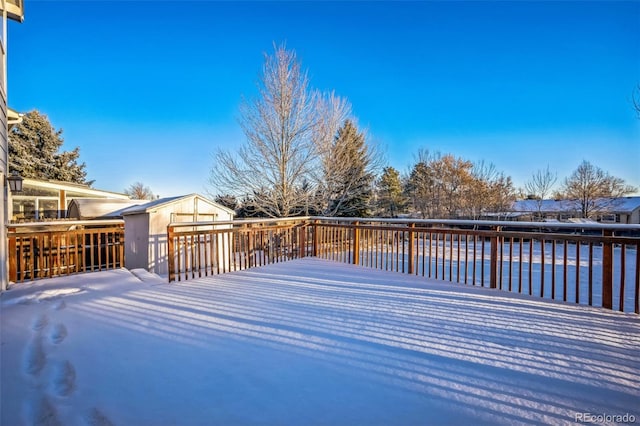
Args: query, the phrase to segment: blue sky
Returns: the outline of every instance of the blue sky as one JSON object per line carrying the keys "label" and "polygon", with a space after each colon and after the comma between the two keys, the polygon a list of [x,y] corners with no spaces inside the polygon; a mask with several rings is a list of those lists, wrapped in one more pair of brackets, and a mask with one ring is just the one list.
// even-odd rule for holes
{"label": "blue sky", "polygon": [[65,149],[78,147],[96,188],[119,191],[139,180],[162,196],[204,191],[216,148],[232,149],[244,141],[237,118],[241,98],[254,96],[265,52],[272,52],[273,43],[285,43],[296,52],[315,89],[332,90],[349,99],[360,125],[368,130],[371,140],[385,149],[387,163],[406,173],[420,148],[493,163],[519,186],[547,165],[563,180],[585,159],[636,186],[640,186],[640,121],[632,108],[631,97],[640,80],[640,2],[429,2],[353,1],[349,2],[111,1],[26,1],[24,24],[9,24],[8,94],[10,107],[23,112],[36,108],[47,114],[55,127],[64,129]]}

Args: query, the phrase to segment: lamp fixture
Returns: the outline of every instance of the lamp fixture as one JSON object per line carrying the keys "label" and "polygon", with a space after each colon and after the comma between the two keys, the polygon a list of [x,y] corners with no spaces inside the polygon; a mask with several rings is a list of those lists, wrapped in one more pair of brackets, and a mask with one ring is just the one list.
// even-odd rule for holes
{"label": "lamp fixture", "polygon": [[17,193],[22,192],[23,188],[23,178],[19,175],[17,171],[13,171],[11,175],[6,177],[10,190],[13,193]]}

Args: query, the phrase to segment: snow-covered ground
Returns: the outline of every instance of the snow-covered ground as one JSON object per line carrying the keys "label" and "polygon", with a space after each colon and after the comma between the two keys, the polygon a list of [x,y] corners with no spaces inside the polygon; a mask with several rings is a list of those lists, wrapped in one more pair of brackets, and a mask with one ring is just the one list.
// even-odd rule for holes
{"label": "snow-covered ground", "polygon": [[155,281],[148,275],[121,270],[82,274],[19,286],[1,295],[1,425],[70,425],[296,425],[573,424],[577,415],[632,415],[640,422],[640,316],[454,284],[316,259],[308,258],[202,279],[170,284]]}

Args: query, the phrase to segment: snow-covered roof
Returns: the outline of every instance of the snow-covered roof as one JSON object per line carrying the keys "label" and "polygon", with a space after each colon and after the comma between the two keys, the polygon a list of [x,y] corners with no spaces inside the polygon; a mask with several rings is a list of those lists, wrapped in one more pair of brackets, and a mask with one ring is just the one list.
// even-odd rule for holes
{"label": "snow-covered roof", "polygon": [[156,209],[168,206],[188,199],[192,199],[196,198],[202,201],[215,206],[220,209],[233,215],[235,215],[234,211],[201,195],[194,193],[185,195],[161,198],[139,205],[128,208],[122,212],[123,216],[137,214],[148,213]]}
{"label": "snow-covered roof", "polygon": [[68,217],[76,219],[98,219],[117,218],[122,216],[122,212],[128,208],[143,203],[143,200],[108,199],[106,198],[75,198],[70,203],[68,210]]}
{"label": "snow-covered roof", "polygon": [[[530,200],[528,199],[515,201],[512,206],[512,210],[520,212],[535,212],[539,211],[546,212],[566,212],[580,210],[579,202],[575,200]],[[640,196],[633,196],[631,197],[609,198],[600,198],[595,201],[597,205],[601,206],[601,210],[616,213],[629,213],[640,208]],[[541,204],[539,208],[539,201]]]}
{"label": "snow-covered roof", "polygon": [[49,180],[42,180],[27,178],[23,178],[23,185],[26,189],[29,187],[43,189],[50,189],[59,191],[62,190],[69,192],[85,194],[90,197],[116,199],[114,198],[129,200],[129,196],[125,194],[109,191],[95,189],[85,184],[81,184],[72,182],[68,182]]}

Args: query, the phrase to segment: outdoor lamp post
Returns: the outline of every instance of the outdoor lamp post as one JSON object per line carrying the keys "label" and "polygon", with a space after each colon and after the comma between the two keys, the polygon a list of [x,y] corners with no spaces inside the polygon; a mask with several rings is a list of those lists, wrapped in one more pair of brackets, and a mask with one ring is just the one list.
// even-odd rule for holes
{"label": "outdoor lamp post", "polygon": [[11,175],[6,178],[8,185],[10,189],[11,193],[17,193],[22,192],[23,188],[23,178],[19,175],[17,171],[13,171]]}

